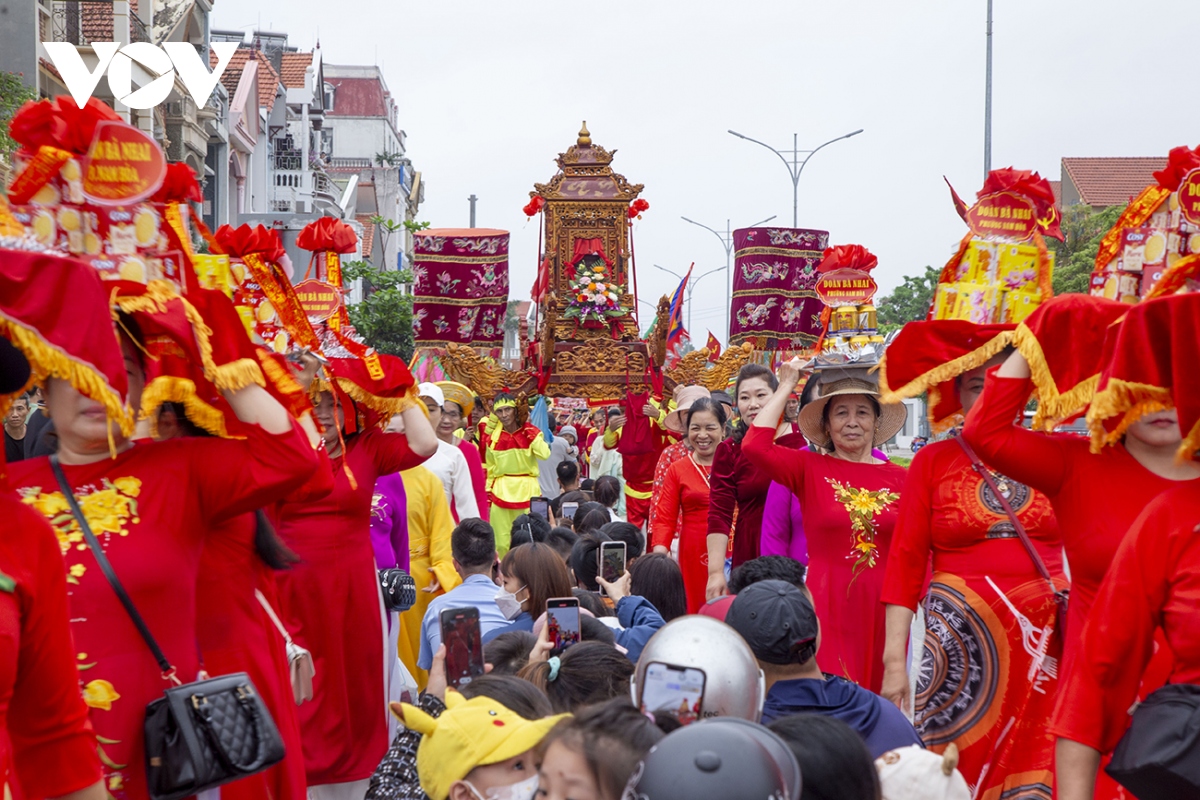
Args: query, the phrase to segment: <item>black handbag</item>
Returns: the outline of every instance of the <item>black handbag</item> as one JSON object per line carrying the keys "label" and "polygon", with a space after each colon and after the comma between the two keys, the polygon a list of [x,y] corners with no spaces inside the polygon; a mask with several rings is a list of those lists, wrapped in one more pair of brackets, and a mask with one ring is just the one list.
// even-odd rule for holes
{"label": "black handbag", "polygon": [[1151,694],[1134,711],[1130,726],[1116,747],[1105,772],[1141,800],[1195,800],[1200,797],[1200,686],[1189,684],[1175,684],[1162,687]]}
{"label": "black handbag", "polygon": [[165,679],[176,684],[147,705],[144,724],[146,776],[150,796],[156,800],[181,800],[197,793],[257,773],[281,761],[285,753],[283,741],[273,720],[247,673],[235,673],[211,679],[182,684],[120,582],[80,508],[55,454],[49,460],[60,488],[101,570],[159,665]]}
{"label": "black handbag", "polygon": [[416,587],[414,579],[404,570],[399,568],[391,568],[378,571],[385,609],[390,612],[405,612],[416,603]]}

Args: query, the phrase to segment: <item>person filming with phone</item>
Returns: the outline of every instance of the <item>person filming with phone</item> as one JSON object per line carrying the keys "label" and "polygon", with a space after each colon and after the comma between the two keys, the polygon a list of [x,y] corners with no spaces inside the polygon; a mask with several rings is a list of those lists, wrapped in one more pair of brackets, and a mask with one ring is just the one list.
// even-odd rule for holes
{"label": "person filming with phone", "polygon": [[494,533],[489,523],[478,518],[467,518],[457,526],[450,537],[454,566],[464,581],[459,586],[431,601],[423,618],[418,666],[425,670],[430,669],[434,655],[442,642],[440,616],[442,611],[453,608],[471,607],[478,611],[480,634],[485,635],[494,629],[507,626],[508,622],[496,602],[497,587],[492,578],[492,570],[498,559],[495,547]]}

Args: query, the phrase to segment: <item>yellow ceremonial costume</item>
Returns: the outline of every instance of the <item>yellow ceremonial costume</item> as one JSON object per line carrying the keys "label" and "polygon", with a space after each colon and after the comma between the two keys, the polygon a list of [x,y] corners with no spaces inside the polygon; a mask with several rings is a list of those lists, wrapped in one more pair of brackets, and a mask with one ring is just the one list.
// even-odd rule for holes
{"label": "yellow ceremonial costume", "polygon": [[[451,549],[451,536],[454,526],[442,484],[434,474],[423,466],[400,472],[404,485],[406,497],[410,563],[410,573],[417,587],[417,600],[411,608],[400,615],[401,627],[398,647],[400,659],[422,687],[426,684],[427,673],[417,667],[420,645],[422,623],[426,609],[434,597],[459,585],[462,581],[454,567]],[[434,593],[424,591],[436,576],[441,591]]]}
{"label": "yellow ceremonial costume", "polygon": [[495,415],[491,414],[481,421],[479,427],[479,444],[487,475],[487,487],[490,503],[490,521],[495,533],[496,550],[501,557],[509,550],[513,520],[528,510],[530,498],[540,494],[538,461],[549,459],[550,449],[539,429],[528,422],[513,433],[508,433]]}

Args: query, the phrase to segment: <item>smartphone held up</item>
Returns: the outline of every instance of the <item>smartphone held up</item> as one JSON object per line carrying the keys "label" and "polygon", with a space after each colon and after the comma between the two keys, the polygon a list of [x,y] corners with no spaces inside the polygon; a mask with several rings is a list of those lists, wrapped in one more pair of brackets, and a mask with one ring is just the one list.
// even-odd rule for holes
{"label": "smartphone held up", "polygon": [[447,685],[453,688],[458,688],[471,682],[474,678],[484,674],[484,660],[478,608],[472,607],[446,609],[440,613],[440,621],[443,643],[446,649],[445,666]]}
{"label": "smartphone held up", "polygon": [[561,655],[568,647],[579,642],[581,637],[579,602],[577,598],[551,598],[547,600],[547,615],[546,622],[548,637],[551,647],[551,656]]}
{"label": "smartphone held up", "polygon": [[[620,579],[626,572],[626,543],[617,541],[602,542],[598,551],[599,565],[598,565],[600,577],[607,583],[613,583]],[[600,591],[603,597],[607,595],[602,585]]]}

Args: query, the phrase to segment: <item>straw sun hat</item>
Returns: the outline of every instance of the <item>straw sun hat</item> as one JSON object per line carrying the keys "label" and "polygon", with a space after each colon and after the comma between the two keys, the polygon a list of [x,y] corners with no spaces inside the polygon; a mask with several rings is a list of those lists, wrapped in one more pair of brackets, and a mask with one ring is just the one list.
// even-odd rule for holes
{"label": "straw sun hat", "polygon": [[[814,444],[826,448],[831,446],[831,438],[823,425],[822,417],[826,405],[835,397],[845,395],[863,395],[873,397],[878,402],[880,395],[877,375],[864,367],[854,368],[841,368],[821,370],[813,379],[819,380],[816,397],[801,409],[798,422],[805,437]],[[880,404],[880,414],[877,420],[873,445],[878,446],[892,438],[902,427],[907,417],[907,409],[902,403]]]}

